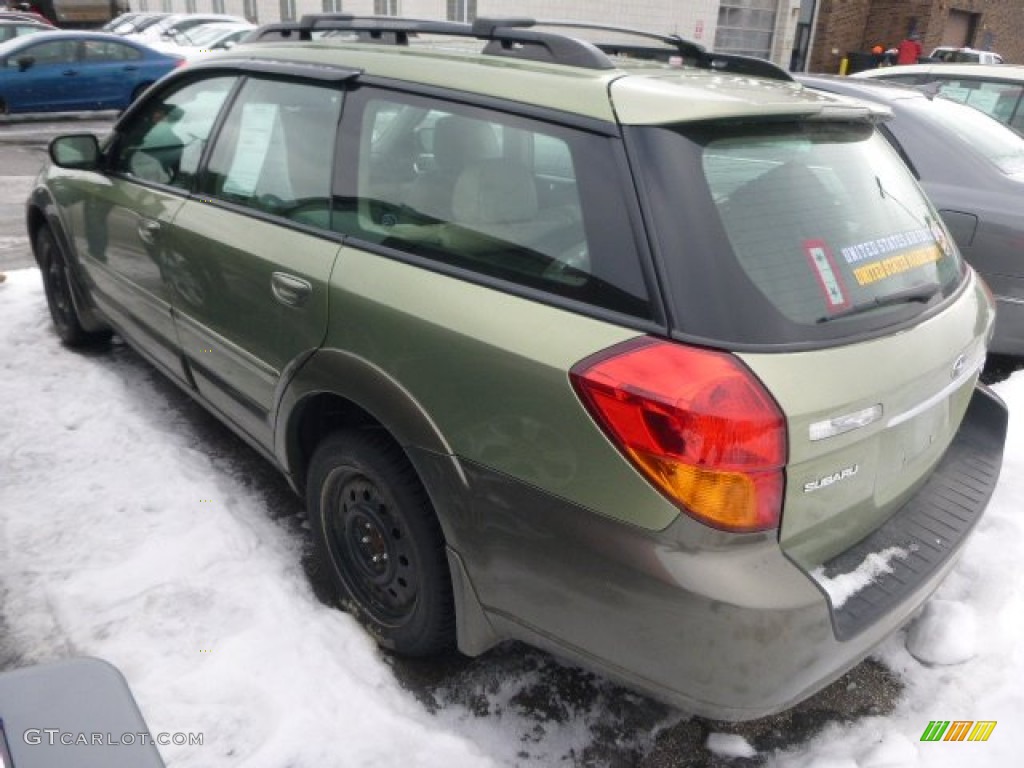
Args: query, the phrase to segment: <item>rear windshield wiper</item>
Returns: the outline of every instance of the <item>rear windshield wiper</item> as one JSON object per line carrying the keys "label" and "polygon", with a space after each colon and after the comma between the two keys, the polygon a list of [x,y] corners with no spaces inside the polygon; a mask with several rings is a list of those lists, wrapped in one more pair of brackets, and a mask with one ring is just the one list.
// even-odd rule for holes
{"label": "rear windshield wiper", "polygon": [[869,301],[859,303],[838,311],[830,315],[818,318],[817,323],[823,323],[880,308],[907,303],[927,303],[938,293],[941,288],[940,284],[932,282],[918,285],[897,292],[882,296],[878,296]]}

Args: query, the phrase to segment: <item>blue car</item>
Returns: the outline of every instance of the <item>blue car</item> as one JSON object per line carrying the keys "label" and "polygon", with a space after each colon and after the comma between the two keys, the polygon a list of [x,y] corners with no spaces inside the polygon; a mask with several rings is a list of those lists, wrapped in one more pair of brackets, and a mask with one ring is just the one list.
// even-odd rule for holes
{"label": "blue car", "polygon": [[0,113],[73,111],[123,109],[138,97],[147,87],[185,61],[181,56],[161,52],[114,35],[87,32],[53,31],[16,38],[0,44]]}

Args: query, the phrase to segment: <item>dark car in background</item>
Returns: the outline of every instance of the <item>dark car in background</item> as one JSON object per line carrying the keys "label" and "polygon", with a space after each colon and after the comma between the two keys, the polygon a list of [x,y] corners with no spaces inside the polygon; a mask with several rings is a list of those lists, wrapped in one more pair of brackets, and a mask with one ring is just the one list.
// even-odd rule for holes
{"label": "dark car in background", "polygon": [[185,61],[181,56],[160,52],[146,46],[113,35],[85,32],[53,31],[17,38],[0,44],[0,113],[74,111],[124,109],[152,84]]}
{"label": "dark car in background", "polygon": [[[912,169],[946,223],[962,254],[985,279],[997,301],[996,332],[989,350],[997,354],[1024,356],[1024,173],[1024,137],[980,111],[948,99],[931,96],[908,87],[881,82],[826,76],[799,77],[804,84],[821,90],[885,104],[893,111],[893,118],[883,124],[882,131]],[[883,196],[889,194],[880,184],[878,192]]]}

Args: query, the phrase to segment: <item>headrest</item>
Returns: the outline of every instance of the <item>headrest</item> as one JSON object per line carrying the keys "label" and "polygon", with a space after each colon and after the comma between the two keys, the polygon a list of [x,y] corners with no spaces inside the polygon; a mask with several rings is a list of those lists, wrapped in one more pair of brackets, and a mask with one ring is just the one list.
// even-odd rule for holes
{"label": "headrest", "polygon": [[469,164],[490,157],[496,157],[499,152],[497,139],[492,125],[486,122],[455,115],[448,115],[437,120],[434,127],[433,144],[433,155],[438,167],[442,169],[457,172]]}
{"label": "headrest", "polygon": [[511,161],[496,159],[482,161],[466,168],[457,179],[453,195],[452,210],[455,221],[461,224],[505,224],[533,220],[538,214],[537,191],[533,176],[524,165]]}

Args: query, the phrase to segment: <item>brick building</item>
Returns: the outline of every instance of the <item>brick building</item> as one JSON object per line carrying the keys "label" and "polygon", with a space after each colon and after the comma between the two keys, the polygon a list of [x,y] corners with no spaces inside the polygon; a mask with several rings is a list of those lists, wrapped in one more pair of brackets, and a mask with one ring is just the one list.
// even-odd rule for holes
{"label": "brick building", "polygon": [[[840,59],[851,52],[869,51],[875,44],[893,48],[911,32],[919,32],[925,53],[940,45],[966,46],[999,52],[1008,63],[1024,63],[1024,0],[818,0],[817,15],[808,66],[808,71],[827,72],[838,71]],[[815,4],[813,0],[804,0],[804,6]]]}
{"label": "brick building", "polygon": [[580,19],[678,34],[715,50],[763,57],[793,70],[838,72],[840,60],[850,52],[866,51],[876,44],[893,47],[911,30],[919,31],[926,51],[939,44],[967,45],[999,51],[1008,62],[1024,63],[1024,0],[630,0],[386,0],[130,0],[132,10],[178,12],[217,12],[242,16],[259,24],[294,19],[308,13],[340,12],[470,21],[479,16],[532,16],[538,18]]}

